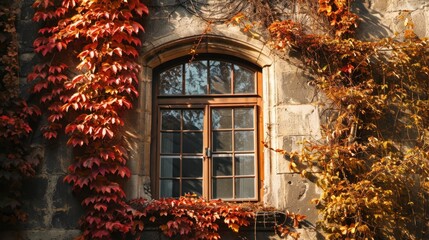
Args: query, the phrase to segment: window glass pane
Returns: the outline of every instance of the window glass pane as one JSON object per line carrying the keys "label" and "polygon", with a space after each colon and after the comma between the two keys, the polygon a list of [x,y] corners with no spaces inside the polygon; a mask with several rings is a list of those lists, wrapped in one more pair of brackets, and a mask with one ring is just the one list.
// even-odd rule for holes
{"label": "window glass pane", "polygon": [[161,177],[180,177],[180,158],[168,157],[161,157],[161,167],[160,165],[161,171]]}
{"label": "window glass pane", "polygon": [[202,153],[203,147],[203,137],[202,132],[186,132],[188,133],[183,133],[183,153]]}
{"label": "window glass pane", "polygon": [[202,110],[183,110],[183,115],[184,129],[187,130],[202,130],[203,128],[204,111]]}
{"label": "window glass pane", "polygon": [[234,144],[235,142],[234,150],[237,151],[253,151],[254,147],[254,140],[253,135],[254,135],[253,131],[236,131],[235,133]]}
{"label": "window glass pane", "polygon": [[179,197],[180,195],[180,184],[179,180],[161,180],[160,183],[160,196],[161,198],[172,197]]}
{"label": "window glass pane", "polygon": [[232,65],[233,64],[224,62],[218,61],[210,61],[210,93],[215,94],[230,94],[231,92],[231,83],[232,69]]}
{"label": "window glass pane", "polygon": [[215,157],[214,155],[213,159],[212,174],[214,176],[231,176],[232,174],[232,158],[231,156],[219,157]]}
{"label": "window glass pane", "polygon": [[161,133],[161,153],[180,153],[180,133],[176,132],[168,133],[163,132],[165,133]]}
{"label": "window glass pane", "polygon": [[182,176],[185,177],[202,177],[203,168],[202,159],[200,158],[184,158],[182,162],[182,166],[183,172]]}
{"label": "window glass pane", "polygon": [[222,109],[216,108],[218,109],[212,109],[212,125],[213,129],[231,129],[232,127],[232,109],[226,108],[227,109]]}
{"label": "window glass pane", "polygon": [[234,109],[234,127],[237,128],[253,128],[253,119],[254,121],[253,115],[254,109],[252,108],[238,108]]}
{"label": "window glass pane", "polygon": [[232,132],[230,131],[226,131],[224,132],[213,132],[213,151],[217,152],[222,151],[231,151],[232,149]]}
{"label": "window glass pane", "polygon": [[255,197],[254,186],[254,178],[236,178],[235,180],[236,188],[236,192],[235,197],[238,198],[253,198]]}
{"label": "window glass pane", "polygon": [[222,198],[232,198],[233,196],[233,182],[231,178],[227,178],[225,179],[213,179],[212,187],[213,191],[213,198],[217,199]]}
{"label": "window glass pane", "polygon": [[182,65],[168,69],[160,74],[160,81],[159,94],[162,95],[183,95],[182,88],[183,75],[182,70]]}
{"label": "window glass pane", "polygon": [[207,61],[195,61],[191,63],[186,63],[185,68],[186,73],[185,74],[186,78],[185,83],[185,91],[187,95],[199,95],[206,94],[207,92]]}
{"label": "window glass pane", "polygon": [[234,67],[234,93],[255,93],[255,76],[254,72],[236,65]]}
{"label": "window glass pane", "polygon": [[251,155],[235,155],[235,174],[238,175],[254,175],[254,156],[253,154]]}
{"label": "window glass pane", "polygon": [[162,130],[180,130],[180,118],[181,118],[180,114],[180,110],[161,110],[161,115],[162,121],[161,119],[162,125]]}
{"label": "window glass pane", "polygon": [[188,193],[194,193],[200,196],[202,195],[202,180],[183,180],[182,183],[182,189],[183,193],[182,194],[184,195]]}

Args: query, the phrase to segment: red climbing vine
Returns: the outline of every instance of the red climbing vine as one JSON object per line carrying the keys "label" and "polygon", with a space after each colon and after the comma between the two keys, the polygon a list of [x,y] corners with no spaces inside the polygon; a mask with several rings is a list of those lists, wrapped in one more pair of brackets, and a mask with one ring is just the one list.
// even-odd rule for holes
{"label": "red climbing vine", "polygon": [[143,229],[145,225],[150,225],[156,222],[156,224],[167,237],[172,238],[177,236],[181,239],[221,239],[218,231],[220,227],[218,222],[221,220],[231,229],[235,232],[238,232],[240,227],[250,225],[254,218],[254,212],[250,209],[241,208],[237,205],[227,203],[219,200],[215,201],[207,201],[200,198],[185,196],[178,199],[172,198],[148,201],[144,199],[136,199],[131,203],[136,209],[134,213],[136,217],[135,225],[137,229]]}
{"label": "red climbing vine", "polygon": [[[155,200],[137,199],[131,201],[135,218],[134,223],[135,231],[143,230],[147,226],[152,226],[159,227],[163,234],[171,239],[203,239],[210,240],[221,239],[219,232],[223,227],[231,230],[237,233],[244,227],[253,228],[259,212],[276,212],[272,209],[266,208],[250,203],[230,203],[219,200],[213,200],[209,201],[192,195],[188,195],[176,199],[172,198]],[[284,222],[274,222],[272,231],[283,237],[289,236],[294,239],[298,239],[300,235],[296,230],[304,220],[306,216],[290,213],[282,213],[285,217]],[[290,221],[290,225],[285,223]]]}
{"label": "red climbing vine", "polygon": [[136,87],[138,81],[137,76],[140,67],[136,61],[138,54],[136,47],[142,45],[138,35],[144,29],[136,18],[148,13],[147,7],[140,0],[116,1],[54,0],[36,0],[33,5],[36,10],[33,20],[37,22],[43,22],[44,26],[39,30],[40,36],[34,42],[35,51],[41,54],[47,62],[36,66],[29,76],[29,81],[35,81],[34,90],[40,97],[41,103],[47,106],[48,124],[43,128],[45,137],[49,139],[57,137],[58,131],[64,128],[69,137],[68,144],[73,147],[75,161],[69,168],[69,172],[64,180],[72,185],[74,190],[82,199],[82,205],[86,210],[86,214],[81,218],[82,239],[111,239],[116,234],[124,236],[131,231],[133,220],[121,185],[122,181],[130,176],[130,171],[126,165],[128,158],[127,150],[124,146],[121,131],[124,121],[120,115],[123,111],[131,108],[133,99],[138,95]]}
{"label": "red climbing vine", "polygon": [[353,36],[357,27],[357,22],[359,18],[358,16],[350,11],[352,1],[348,0],[318,0],[318,13],[320,13],[327,18],[328,22],[332,29],[335,37],[342,38]]}

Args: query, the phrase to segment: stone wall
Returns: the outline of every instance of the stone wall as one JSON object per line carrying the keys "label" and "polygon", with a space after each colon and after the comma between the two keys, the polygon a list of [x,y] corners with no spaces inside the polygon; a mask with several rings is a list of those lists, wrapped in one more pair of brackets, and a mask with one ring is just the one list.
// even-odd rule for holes
{"label": "stone wall", "polygon": [[400,40],[403,35],[405,28],[406,22],[412,22],[414,25],[414,32],[420,37],[425,37],[429,36],[429,2],[425,0],[364,0],[355,2],[352,10],[361,17],[360,27],[358,33],[358,37],[368,40],[387,37],[398,37]]}
{"label": "stone wall", "polygon": [[[224,25],[220,21],[214,23],[198,50],[200,52],[229,54],[240,57],[261,67],[263,76],[263,123],[264,141],[268,141],[273,148],[280,148],[288,150],[299,150],[301,141],[305,139],[317,139],[321,137],[320,124],[325,118],[319,103],[323,102],[323,97],[314,89],[307,84],[308,76],[298,67],[275,56],[262,39],[254,39],[242,33],[238,27]],[[130,168],[134,174],[126,187],[129,198],[151,197],[150,187],[151,157],[150,153],[151,133],[150,129],[152,116],[152,69],[168,60],[187,55],[194,44],[205,30],[207,23],[201,17],[210,17],[201,11],[198,16],[175,0],[154,0],[149,2],[150,12],[145,29],[141,60],[143,68],[140,78],[140,99],[136,102],[137,108],[128,117],[127,131],[131,152]],[[18,226],[0,226],[0,239],[71,239],[78,234],[77,222],[82,212],[79,201],[73,197],[69,186],[62,181],[71,160],[71,150],[65,146],[65,139],[53,142],[47,142],[42,139],[41,133],[36,131],[32,139],[34,146],[40,146],[44,157],[36,177],[28,180],[25,184],[23,199],[29,215],[28,222]],[[289,162],[282,156],[264,149],[264,180],[261,184],[263,195],[259,198],[266,205],[307,215],[309,220],[308,229],[302,236],[307,239],[315,239],[321,237],[312,229],[318,216],[317,211],[310,201],[321,193],[314,183],[291,172],[289,168]],[[429,35],[429,3],[425,0],[364,0],[355,2],[353,8],[363,18],[358,34],[360,38],[369,40],[383,37],[402,36],[404,29],[404,21],[411,21],[415,23],[415,31],[420,37]],[[32,49],[32,43],[36,36],[38,26],[30,20],[34,12],[31,8],[32,0],[22,0],[21,15],[18,27],[20,43],[20,55],[22,84],[26,82],[26,76],[38,60]],[[216,18],[221,19],[223,9],[218,7]],[[27,96],[28,85],[23,84],[23,94]],[[144,236],[160,236],[156,231]]]}
{"label": "stone wall", "polygon": [[[74,197],[68,184],[63,182],[63,179],[71,162],[71,149],[66,146],[66,139],[63,137],[55,141],[45,141],[40,131],[36,130],[31,137],[31,145],[34,149],[35,153],[40,154],[42,158],[35,177],[25,180],[23,184],[23,192],[22,199],[24,203],[23,210],[28,213],[28,221],[20,225],[0,225],[0,239],[10,240],[23,239],[41,240],[58,239],[72,239],[79,234],[77,223],[83,212],[79,200]],[[32,0],[22,0],[19,20],[17,24],[17,28],[19,43],[20,79],[22,94],[31,101],[29,92],[30,86],[27,82],[26,76],[32,71],[32,67],[38,62],[38,58],[33,49],[33,42],[37,36],[38,25],[32,21],[34,11],[31,6],[35,2]]]}

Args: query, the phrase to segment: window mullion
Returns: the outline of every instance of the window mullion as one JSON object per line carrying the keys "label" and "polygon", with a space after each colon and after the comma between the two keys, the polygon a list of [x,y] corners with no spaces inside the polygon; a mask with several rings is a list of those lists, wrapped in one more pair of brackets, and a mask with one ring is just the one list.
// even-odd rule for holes
{"label": "window mullion", "polygon": [[258,197],[259,180],[258,176],[259,176],[258,172],[259,170],[258,166],[259,164],[258,157],[260,153],[259,152],[258,142],[259,140],[258,117],[259,117],[257,105],[256,105],[252,108],[254,109],[253,120],[254,141],[254,153],[253,151],[254,157],[254,182],[254,197]]}
{"label": "window mullion", "polygon": [[180,152],[180,157],[179,174],[180,172],[179,179],[179,191],[180,195],[183,195],[183,174],[183,128],[183,109],[181,109],[180,112]]}
{"label": "window mullion", "polygon": [[185,86],[186,88],[186,64],[182,64],[182,95],[185,95],[186,91]]}
{"label": "window mullion", "polygon": [[231,175],[232,173],[232,199],[234,199],[236,198],[236,194],[235,171],[235,132],[235,108],[232,108],[231,119],[232,117],[231,128],[231,144],[232,144],[231,148],[231,152],[232,170]]}
{"label": "window mullion", "polygon": [[234,64],[231,64],[231,71],[230,76],[231,84],[230,89],[231,87],[230,92],[231,94],[235,94],[234,91],[234,86],[235,84],[234,79],[235,81],[234,72]]}
{"label": "window mullion", "polygon": [[206,65],[207,63],[207,85],[206,90],[207,88],[207,94],[210,94],[211,89],[210,84],[211,86],[210,78],[211,74],[209,73],[211,73],[210,68],[210,60],[207,60]]}
{"label": "window mullion", "polygon": [[211,144],[211,124],[210,117],[211,119],[210,109],[209,105],[205,105],[204,110],[204,117],[203,138],[203,171],[203,194],[204,198],[209,199],[210,199],[211,195],[211,189],[210,178],[211,180],[210,166],[211,158],[207,156],[207,154],[206,149],[210,148]]}

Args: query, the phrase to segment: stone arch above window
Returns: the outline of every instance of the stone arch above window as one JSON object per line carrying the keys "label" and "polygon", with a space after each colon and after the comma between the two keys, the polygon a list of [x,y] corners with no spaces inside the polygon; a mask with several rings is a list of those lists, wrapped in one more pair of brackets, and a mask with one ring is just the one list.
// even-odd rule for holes
{"label": "stone arch above window", "polygon": [[196,49],[196,54],[202,54],[206,53],[213,54],[223,54],[235,56],[260,67],[265,67],[272,64],[272,60],[270,56],[270,50],[264,43],[247,37],[243,39],[235,39],[223,36],[213,35],[208,34],[203,36],[191,36],[167,42],[157,41],[147,43],[143,51],[141,59],[146,67],[153,68],[168,61],[189,55],[191,50],[202,37],[202,39]]}
{"label": "stone arch above window", "polygon": [[[133,173],[130,180],[127,184],[127,193],[130,198],[142,197],[147,198],[156,197],[156,193],[153,188],[151,176],[153,169],[151,166],[151,144],[157,140],[153,137],[156,133],[152,128],[153,102],[154,84],[153,79],[154,75],[153,70],[158,67],[170,61],[184,57],[190,59],[190,51],[201,36],[200,35],[173,40],[168,40],[164,39],[160,40],[146,41],[141,51],[140,61],[142,66],[139,78],[140,79],[139,88],[140,95],[134,117],[130,120],[129,131],[134,134],[133,147],[130,154],[131,158],[129,165]],[[201,43],[196,51],[198,55],[210,54],[228,56],[238,59],[247,63],[247,66],[257,67],[260,74],[264,79],[263,86],[272,81],[271,66],[273,60],[270,55],[270,50],[262,42],[252,39],[234,39],[229,37],[212,35],[208,34],[203,36]],[[262,177],[258,179],[262,182]]]}

